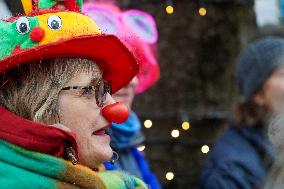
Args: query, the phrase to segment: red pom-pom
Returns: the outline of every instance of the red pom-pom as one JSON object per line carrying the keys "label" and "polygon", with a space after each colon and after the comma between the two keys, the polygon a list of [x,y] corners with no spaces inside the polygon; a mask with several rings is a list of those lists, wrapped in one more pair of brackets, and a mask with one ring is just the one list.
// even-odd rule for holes
{"label": "red pom-pom", "polygon": [[102,110],[102,114],[108,121],[113,122],[119,124],[125,122],[128,118],[130,113],[129,109],[127,105],[121,102],[118,102],[114,103],[104,107]]}
{"label": "red pom-pom", "polygon": [[40,27],[37,27],[33,29],[30,33],[30,38],[35,42],[39,42],[43,39],[45,35],[45,31]]}
{"label": "red pom-pom", "polygon": [[68,10],[76,12],[80,12],[80,8],[79,8],[76,0],[69,0],[64,2],[65,6]]}

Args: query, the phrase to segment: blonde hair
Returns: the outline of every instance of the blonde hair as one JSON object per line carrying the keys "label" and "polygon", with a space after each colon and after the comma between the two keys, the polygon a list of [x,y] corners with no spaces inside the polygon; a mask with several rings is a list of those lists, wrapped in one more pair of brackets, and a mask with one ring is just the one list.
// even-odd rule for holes
{"label": "blonde hair", "polygon": [[55,116],[58,112],[58,107],[57,103],[59,94],[61,90],[72,77],[76,74],[84,72],[91,72],[97,77],[101,75],[97,64],[90,60],[79,58],[58,58],[56,59],[44,60],[27,64],[3,74],[2,86],[0,89],[0,103],[10,111],[23,118],[47,124],[53,124],[57,121]]}

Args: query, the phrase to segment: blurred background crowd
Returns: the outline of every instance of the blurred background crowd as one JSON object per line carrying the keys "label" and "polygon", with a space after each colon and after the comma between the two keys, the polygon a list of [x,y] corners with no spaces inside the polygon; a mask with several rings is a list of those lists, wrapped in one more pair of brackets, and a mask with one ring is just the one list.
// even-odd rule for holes
{"label": "blurred background crowd", "polygon": [[[145,70],[150,72],[151,78],[143,78],[143,73],[137,76],[140,83],[147,83],[141,88],[136,88],[135,100],[128,103],[132,108],[135,121],[139,126],[139,132],[134,137],[134,143],[128,144],[122,143],[115,137],[117,125],[112,132],[114,136],[113,146],[118,153],[123,155],[117,163],[121,169],[130,169],[138,176],[143,177],[131,162],[129,153],[133,153],[133,146],[148,162],[149,168],[157,178],[156,188],[169,188],[226,188],[230,189],[239,188],[262,188],[276,156],[275,148],[272,147],[266,136],[268,125],[273,125],[274,130],[270,131],[270,135],[278,140],[272,141],[278,151],[281,151],[281,136],[277,135],[282,122],[281,111],[284,100],[284,92],[274,95],[276,90],[284,90],[280,83],[284,83],[284,72],[280,60],[284,54],[284,29],[282,25],[284,21],[284,0],[122,0],[91,0],[87,3],[105,3],[109,5],[116,5],[115,10],[109,7],[112,11],[121,13],[127,10],[138,10],[151,17],[146,21],[152,22],[145,30],[144,39],[147,43],[147,47],[135,46],[138,42],[133,39],[128,39],[125,33],[116,34],[125,38],[129,48],[135,51],[151,51],[144,59],[155,66],[149,68],[145,65]],[[0,0],[0,18],[7,19],[12,15],[19,14],[23,11],[19,0]],[[281,188],[282,185],[274,186],[270,185],[276,178],[281,182],[280,166],[270,174],[267,188]],[[100,19],[103,26],[108,31],[106,18],[89,15],[94,19]],[[123,91],[121,96],[117,95],[118,100],[126,101]],[[150,40],[147,42],[147,29],[151,31]],[[136,87],[137,83],[133,80],[129,87]],[[86,10],[86,14],[93,14],[91,8]],[[131,151],[126,151],[125,145],[130,145]],[[268,82],[279,82],[274,85]],[[271,116],[275,119],[271,124]],[[272,77],[274,73],[277,81]]]}

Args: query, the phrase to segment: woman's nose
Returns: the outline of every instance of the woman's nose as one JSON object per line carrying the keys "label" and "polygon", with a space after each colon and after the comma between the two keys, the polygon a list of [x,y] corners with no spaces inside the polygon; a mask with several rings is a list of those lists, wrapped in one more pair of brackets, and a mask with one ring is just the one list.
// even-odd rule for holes
{"label": "woman's nose", "polygon": [[103,114],[104,118],[110,122],[116,123],[119,124],[124,122],[128,119],[130,112],[129,107],[125,104],[121,102],[115,102],[115,101],[109,94],[107,101],[107,105],[103,107],[101,111],[102,111],[102,116]]}

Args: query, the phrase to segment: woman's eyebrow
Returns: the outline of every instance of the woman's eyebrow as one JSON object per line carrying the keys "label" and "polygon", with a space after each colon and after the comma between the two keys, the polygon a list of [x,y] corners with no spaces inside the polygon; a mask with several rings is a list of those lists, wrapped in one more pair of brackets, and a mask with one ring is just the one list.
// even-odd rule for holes
{"label": "woman's eyebrow", "polygon": [[95,82],[97,81],[101,78],[96,77],[94,79],[93,77],[90,81],[90,83],[89,81],[87,85],[89,86],[93,84],[93,83],[97,83]]}

